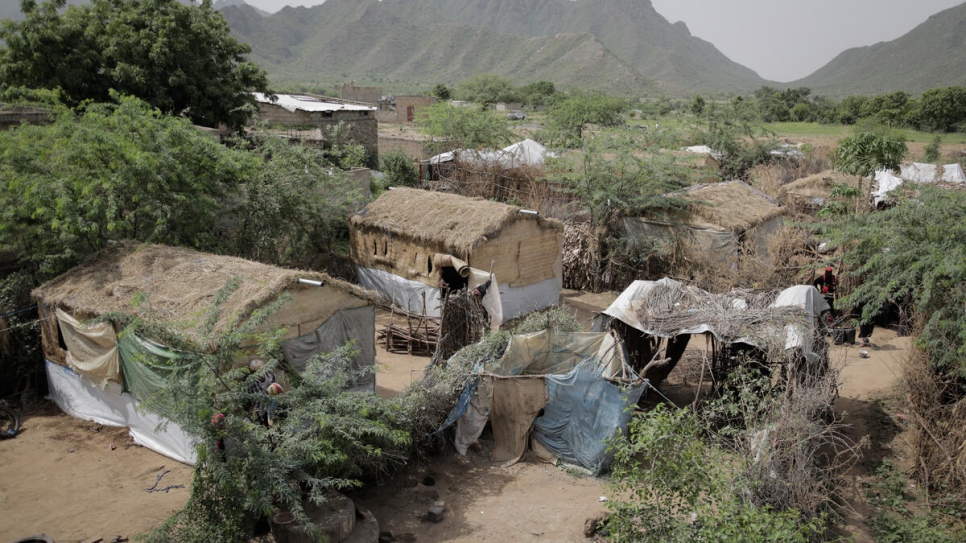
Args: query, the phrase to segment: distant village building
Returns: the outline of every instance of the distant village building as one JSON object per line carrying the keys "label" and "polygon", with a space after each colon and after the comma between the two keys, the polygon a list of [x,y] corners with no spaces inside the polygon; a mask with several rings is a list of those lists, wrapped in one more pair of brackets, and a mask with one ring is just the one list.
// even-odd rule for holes
{"label": "distant village building", "polygon": [[271,127],[288,127],[300,129],[320,129],[323,139],[330,129],[342,124],[342,136],[352,143],[363,146],[370,160],[370,165],[378,164],[378,134],[376,114],[377,108],[368,104],[309,94],[276,94],[274,99],[262,93],[253,93],[259,108],[259,120]]}
{"label": "distant village building", "polygon": [[382,87],[363,87],[355,86],[353,82],[336,87],[336,88],[343,100],[365,103],[378,108],[382,100],[383,91]]}
{"label": "distant village building", "polygon": [[36,107],[22,106],[8,106],[0,103],[0,130],[5,130],[25,124],[39,125],[52,123],[53,119],[45,109]]}
{"label": "distant village building", "polygon": [[410,123],[414,122],[420,108],[431,106],[437,103],[437,98],[430,96],[396,96],[396,123]]}

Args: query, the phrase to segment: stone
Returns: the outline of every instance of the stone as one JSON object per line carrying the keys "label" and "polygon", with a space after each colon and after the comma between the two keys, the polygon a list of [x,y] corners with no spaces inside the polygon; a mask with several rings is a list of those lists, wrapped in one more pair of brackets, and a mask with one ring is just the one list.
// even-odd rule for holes
{"label": "stone", "polygon": [[444,518],[444,509],[435,505],[428,508],[427,512],[426,519],[433,523],[437,523],[441,522]]}

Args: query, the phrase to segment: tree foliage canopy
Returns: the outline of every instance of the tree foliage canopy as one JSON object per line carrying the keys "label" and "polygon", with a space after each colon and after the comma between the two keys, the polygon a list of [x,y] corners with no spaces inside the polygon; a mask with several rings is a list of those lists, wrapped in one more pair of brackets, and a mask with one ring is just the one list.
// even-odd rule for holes
{"label": "tree foliage canopy", "polygon": [[132,239],[209,249],[214,244],[212,219],[224,196],[234,192],[245,171],[255,166],[248,155],[228,149],[183,119],[162,115],[147,104],[132,97],[117,97],[118,105],[95,104],[83,106],[76,112],[62,111],[54,124],[46,126],[24,126],[0,133],[0,245],[17,250],[24,262],[31,262],[48,273],[58,273],[82,256],[103,247],[111,240]]}
{"label": "tree foliage canopy", "polygon": [[162,114],[134,97],[115,97],[117,104],[89,104],[72,111],[62,106],[54,124],[43,126],[24,125],[0,134],[0,246],[17,251],[22,261],[32,263],[44,280],[75,264],[82,257],[105,246],[111,240],[130,239],[176,245],[251,258],[279,265],[307,265],[315,255],[336,249],[348,237],[345,220],[361,199],[355,184],[332,163],[344,153],[309,149],[257,131],[250,141],[240,140],[231,149],[183,119]]}
{"label": "tree foliage canopy", "polygon": [[456,107],[446,103],[438,103],[432,106],[420,109],[416,122],[420,130],[434,139],[444,141],[452,148],[470,149],[502,147],[509,143],[514,137],[503,118],[495,115],[481,107]]}
{"label": "tree foliage canopy", "polygon": [[22,0],[23,21],[0,21],[0,87],[61,88],[69,105],[77,105],[83,101],[108,102],[112,89],[122,94],[136,96],[166,113],[188,116],[195,124],[214,126],[222,122],[233,128],[241,127],[256,109],[249,91],[268,91],[266,72],[244,58],[252,49],[231,36],[229,26],[220,13],[212,9],[210,0],[203,0],[198,6],[187,6],[175,0],[93,0],[88,4],[65,7],[65,0],[48,0],[39,4],[34,0]]}
{"label": "tree foliage canopy", "polygon": [[862,131],[842,141],[835,151],[835,164],[843,173],[865,177],[871,177],[877,170],[884,169],[898,171],[900,163],[907,150],[904,140],[900,137],[873,131]]}
{"label": "tree foliage canopy", "polygon": [[510,102],[518,100],[518,92],[509,79],[495,74],[478,74],[458,84],[456,96],[460,99],[470,101],[481,105],[485,107],[500,102]]}
{"label": "tree foliage canopy", "polygon": [[854,276],[862,281],[842,302],[847,306],[863,306],[863,319],[868,321],[888,303],[909,300],[923,327],[917,343],[928,355],[933,367],[944,373],[966,378],[966,243],[966,193],[921,185],[918,196],[901,200],[896,206],[879,212],[851,216],[829,228],[838,244],[849,246],[844,258]]}
{"label": "tree foliage canopy", "polygon": [[584,128],[587,124],[594,124],[602,126],[615,126],[624,123],[623,114],[629,108],[626,99],[606,95],[598,92],[588,92],[573,90],[564,97],[558,98],[547,111],[546,139],[564,146],[573,147],[580,147]]}

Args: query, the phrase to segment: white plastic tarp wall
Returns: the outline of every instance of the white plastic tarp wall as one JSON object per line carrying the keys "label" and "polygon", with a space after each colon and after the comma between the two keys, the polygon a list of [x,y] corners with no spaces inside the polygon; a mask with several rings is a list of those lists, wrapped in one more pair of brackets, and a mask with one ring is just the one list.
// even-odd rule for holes
{"label": "white plastic tarp wall", "polygon": [[[437,318],[441,316],[442,306],[439,288],[430,286],[424,283],[407,279],[383,270],[356,266],[360,285],[367,289],[375,291],[398,307],[407,311]],[[505,321],[530,311],[559,303],[560,279],[554,278],[523,287],[514,287],[504,284],[499,284],[498,277],[493,276],[493,284],[497,284],[499,288],[489,288],[482,301],[489,315],[491,328],[495,330]],[[488,273],[471,267],[468,288],[472,289],[486,282],[490,277]]]}
{"label": "white plastic tarp wall", "polygon": [[966,183],[966,176],[961,166],[957,163],[943,165],[941,171],[935,164],[919,163],[905,163],[900,166],[900,176],[903,180],[920,183],[930,183],[941,182],[959,184]]}
{"label": "white plastic tarp wall", "polygon": [[172,421],[162,430],[155,430],[164,419],[154,413],[140,412],[137,408],[138,403],[130,394],[122,393],[120,385],[111,381],[102,389],[83,376],[65,367],[46,360],[46,369],[51,399],[65,412],[72,416],[110,426],[127,426],[135,442],[152,450],[180,462],[191,464],[196,463],[195,440]]}
{"label": "white plastic tarp wall", "polygon": [[546,157],[555,157],[555,153],[550,153],[542,144],[530,139],[526,139],[499,150],[489,149],[478,150],[468,149],[460,149],[439,154],[430,158],[429,163],[436,164],[450,162],[458,159],[463,162],[476,165],[481,167],[499,165],[506,169],[516,168],[525,165],[539,167],[543,165]]}

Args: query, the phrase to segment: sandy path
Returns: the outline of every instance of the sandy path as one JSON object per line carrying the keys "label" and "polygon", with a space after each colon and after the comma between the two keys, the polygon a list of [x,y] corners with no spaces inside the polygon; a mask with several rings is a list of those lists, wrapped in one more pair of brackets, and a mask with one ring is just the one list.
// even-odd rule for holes
{"label": "sandy path", "polygon": [[[0,442],[0,541],[6,542],[45,532],[59,543],[84,541],[97,536],[109,541],[116,535],[128,537],[158,525],[173,511],[179,509],[187,498],[192,476],[191,468],[134,444],[124,428],[106,427],[64,415],[52,404],[46,404],[27,414],[20,435]],[[160,474],[170,469],[157,487],[182,484],[185,488],[172,489],[167,492],[147,492]]]}

